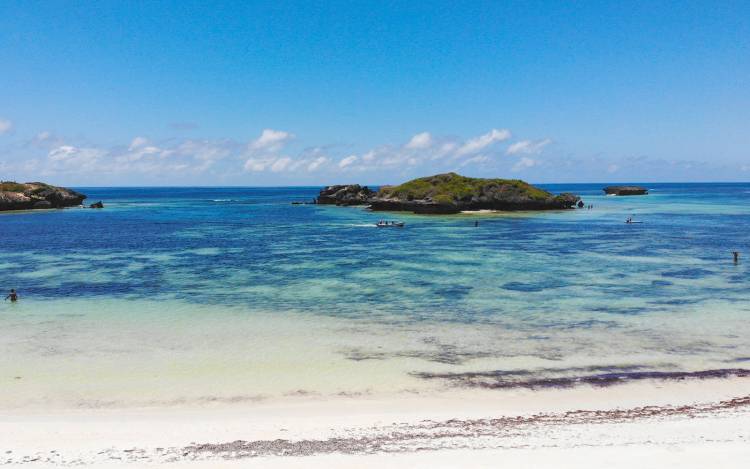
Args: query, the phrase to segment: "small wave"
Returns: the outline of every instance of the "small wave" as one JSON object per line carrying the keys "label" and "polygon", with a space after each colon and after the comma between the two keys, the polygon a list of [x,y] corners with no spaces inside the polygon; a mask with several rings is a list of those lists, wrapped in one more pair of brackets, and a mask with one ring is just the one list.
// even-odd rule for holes
{"label": "small wave", "polygon": [[210,201],[215,202],[234,202],[237,200],[231,199],[213,199]]}
{"label": "small wave", "polygon": [[478,210],[465,210],[460,212],[463,214],[479,214],[477,215],[486,214],[490,214],[497,213],[500,211],[496,210],[485,209],[482,209]]}

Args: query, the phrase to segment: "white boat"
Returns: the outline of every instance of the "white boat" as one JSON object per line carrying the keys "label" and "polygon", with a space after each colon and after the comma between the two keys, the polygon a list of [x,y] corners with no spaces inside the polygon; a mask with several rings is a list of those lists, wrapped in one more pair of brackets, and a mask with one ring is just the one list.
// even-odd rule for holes
{"label": "white boat", "polygon": [[383,221],[376,223],[377,228],[394,227],[402,227],[404,226],[404,222],[394,222]]}

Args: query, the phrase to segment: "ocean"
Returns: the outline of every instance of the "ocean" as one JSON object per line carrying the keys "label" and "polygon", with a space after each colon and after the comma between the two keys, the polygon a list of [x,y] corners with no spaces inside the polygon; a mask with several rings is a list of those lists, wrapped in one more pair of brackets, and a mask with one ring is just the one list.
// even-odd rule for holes
{"label": "ocean", "polygon": [[[422,216],[403,213],[372,213],[363,208],[290,204],[313,199],[320,188],[75,188],[88,195],[87,203],[103,200],[105,208],[0,214],[0,289],[18,289],[19,303],[0,302],[0,408],[104,408],[249,402],[274,398],[371,396],[442,392],[470,388],[497,391],[555,386],[606,385],[634,379],[721,376],[742,373],[750,366],[750,236],[750,184],[651,184],[648,196],[606,197],[600,184],[541,185],[550,191],[579,193],[592,210]],[[375,228],[380,219],[404,221],[404,228]],[[732,251],[740,251],[740,263],[733,263]],[[630,215],[642,224],[624,224]]]}

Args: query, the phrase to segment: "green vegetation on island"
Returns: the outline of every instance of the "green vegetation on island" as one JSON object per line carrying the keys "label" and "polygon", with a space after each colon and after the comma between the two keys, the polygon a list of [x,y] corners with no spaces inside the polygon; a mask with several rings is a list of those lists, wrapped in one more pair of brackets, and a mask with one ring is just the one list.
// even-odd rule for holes
{"label": "green vegetation on island", "polygon": [[375,194],[369,188],[354,184],[346,185],[330,186],[322,190],[317,203],[344,205],[368,204],[372,210],[411,211],[417,213],[447,214],[475,210],[543,210],[566,209],[574,207],[581,199],[573,194],[564,194],[556,195],[520,180],[512,179],[490,179],[466,177],[455,173],[446,173],[412,180],[397,186],[384,186]]}
{"label": "green vegetation on island", "polygon": [[412,180],[397,186],[385,186],[378,192],[377,197],[388,198],[405,199],[409,201],[423,199],[428,199],[441,204],[452,204],[470,200],[474,197],[495,192],[503,192],[507,194],[523,195],[533,200],[545,200],[552,195],[548,192],[535,187],[521,180],[496,178],[492,179],[474,178],[464,176],[454,173],[447,173]]}

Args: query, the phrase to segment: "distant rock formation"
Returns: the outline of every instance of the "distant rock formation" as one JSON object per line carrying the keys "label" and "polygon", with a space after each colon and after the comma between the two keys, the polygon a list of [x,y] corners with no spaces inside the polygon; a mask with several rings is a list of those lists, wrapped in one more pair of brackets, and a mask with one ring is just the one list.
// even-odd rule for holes
{"label": "distant rock formation", "polygon": [[413,180],[397,186],[384,186],[376,193],[357,185],[327,187],[321,191],[318,202],[322,204],[353,205],[369,204],[372,210],[381,211],[408,211],[425,214],[450,214],[473,210],[500,210],[505,211],[528,210],[546,210],[574,208],[581,198],[573,194],[555,195],[519,180],[468,178],[452,172]]}
{"label": "distant rock formation", "polygon": [[608,186],[603,189],[604,192],[609,195],[625,196],[638,195],[648,195],[648,189],[643,187],[637,186]]}
{"label": "distant rock formation", "polygon": [[89,208],[94,208],[99,209],[104,208],[103,202],[101,201],[99,201],[89,205]]}
{"label": "distant rock formation", "polygon": [[70,189],[53,186],[39,182],[24,183],[8,182],[0,182],[0,211],[42,209],[60,208],[80,205],[87,196]]}
{"label": "distant rock formation", "polygon": [[366,186],[361,186],[358,184],[352,184],[350,185],[337,185],[329,186],[321,190],[317,199],[317,204],[342,205],[350,206],[351,205],[368,205],[375,194],[376,193]]}

